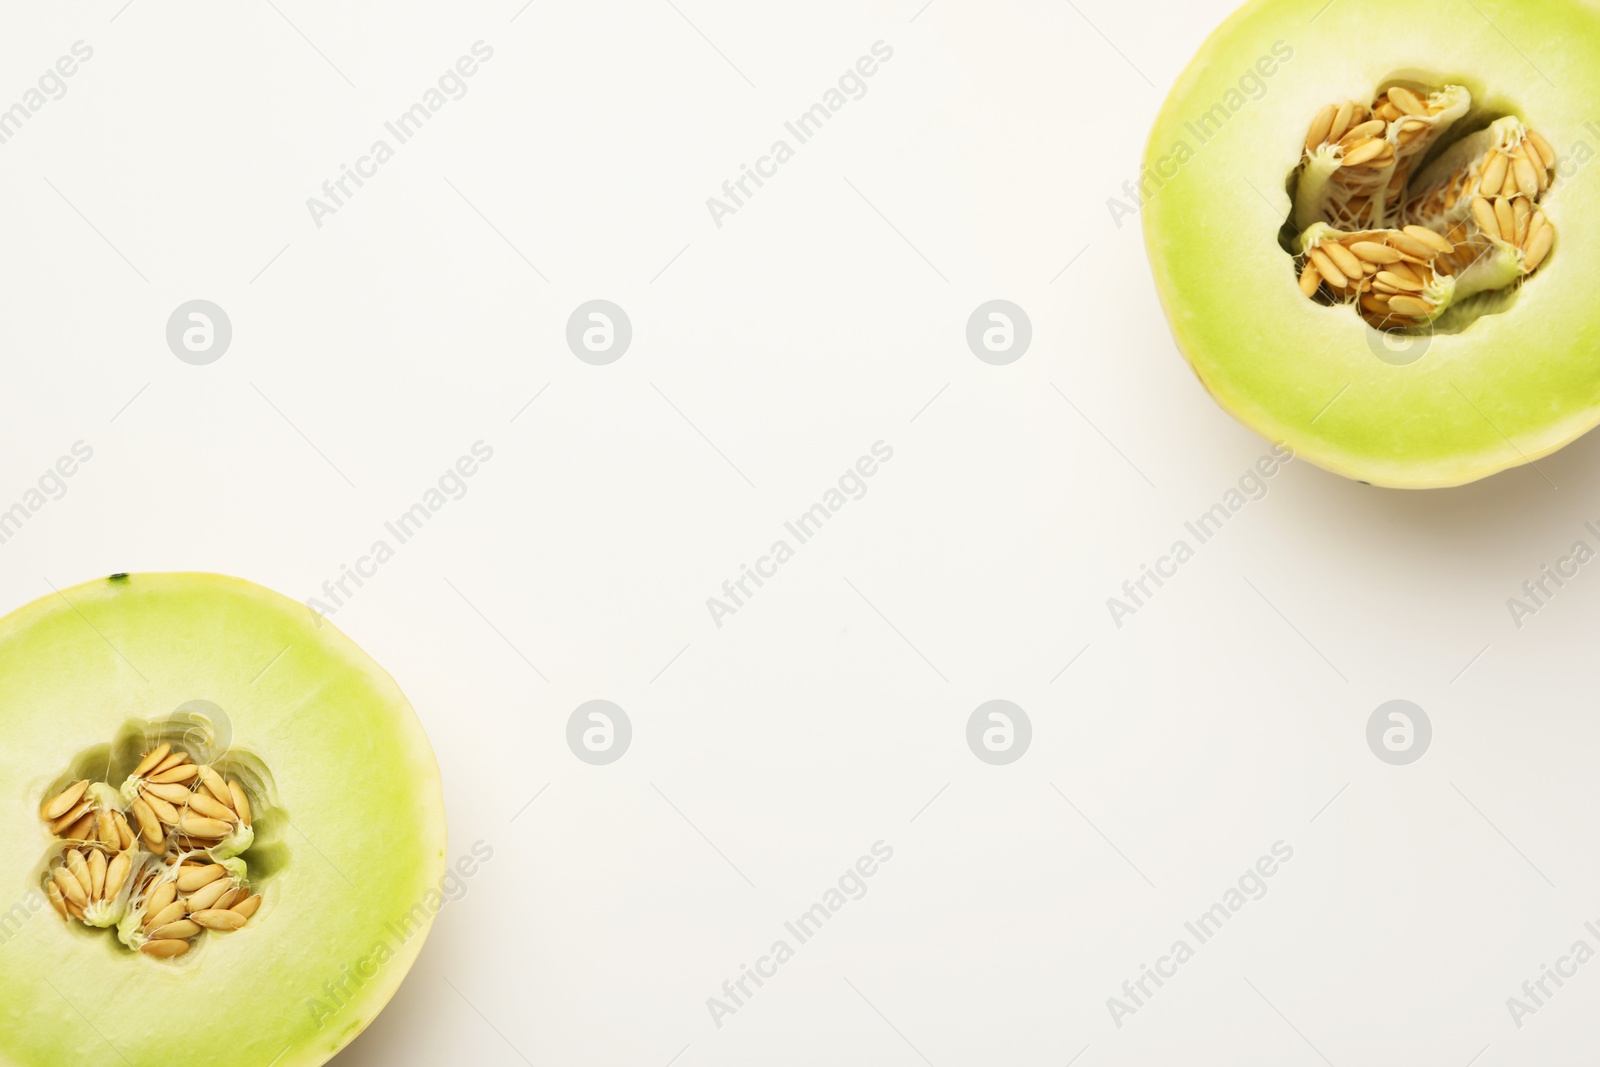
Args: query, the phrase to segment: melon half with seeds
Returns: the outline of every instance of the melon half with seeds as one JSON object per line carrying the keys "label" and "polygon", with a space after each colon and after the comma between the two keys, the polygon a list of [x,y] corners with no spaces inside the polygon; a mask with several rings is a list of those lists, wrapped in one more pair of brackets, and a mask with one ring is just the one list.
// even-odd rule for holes
{"label": "melon half with seeds", "polygon": [[323,1064],[361,1032],[391,998],[418,954],[436,913],[445,861],[445,824],[438,766],[419,721],[392,679],[343,635],[303,605],[242,580],[203,574],[122,574],[52,594],[0,620],[0,1000],[0,1066],[17,1067],[105,1064],[151,1067],[190,1063],[301,1067]]}
{"label": "melon half with seeds", "polygon": [[1564,446],[1600,422],[1600,321],[1593,286],[1600,270],[1600,167],[1588,168],[1600,141],[1593,103],[1600,98],[1600,6],[1580,0],[1476,0],[1458,12],[1401,9],[1385,0],[1253,0],[1214,33],[1174,87],[1153,127],[1140,187],[1146,240],[1157,288],[1178,345],[1214,399],[1246,425],[1322,467],[1371,484],[1411,488],[1454,486],[1536,460]]}

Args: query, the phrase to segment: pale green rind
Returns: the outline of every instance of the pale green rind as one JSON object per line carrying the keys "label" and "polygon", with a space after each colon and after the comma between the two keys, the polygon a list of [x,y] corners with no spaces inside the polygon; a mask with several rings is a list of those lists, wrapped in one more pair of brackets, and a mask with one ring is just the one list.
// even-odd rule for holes
{"label": "pale green rind", "polygon": [[[1176,340],[1206,388],[1243,423],[1305,459],[1345,476],[1385,486],[1417,488],[1459,485],[1551,453],[1600,423],[1600,316],[1593,313],[1592,281],[1600,272],[1600,166],[1574,163],[1600,145],[1600,9],[1576,0],[1474,0],[1476,9],[1398,17],[1393,3],[1367,0],[1253,0],[1216,31],[1176,83],[1152,131],[1145,164],[1150,171],[1182,141],[1195,153],[1143,205],[1144,231],[1157,287]],[[1408,74],[1423,81],[1463,83],[1473,91],[1475,108],[1514,113],[1547,138],[1562,158],[1561,173],[1541,204],[1557,230],[1556,249],[1507,313],[1483,316],[1460,334],[1436,334],[1422,359],[1401,367],[1378,359],[1369,346],[1370,330],[1349,307],[1318,307],[1301,295],[1277,234],[1291,207],[1284,182],[1299,157],[1310,120],[1323,105],[1346,98],[1367,99],[1384,80]],[[1228,95],[1277,41],[1294,52],[1265,82],[1265,96],[1244,103],[1205,144],[1188,127]],[[1521,42],[1538,71],[1509,42]]]}
{"label": "pale green rind", "polygon": [[[0,620],[0,855],[0,1061],[8,1067],[101,1063],[154,1067],[185,1061],[307,1067],[323,1064],[362,1030],[391,998],[419,952],[436,909],[445,866],[446,829],[437,763],[418,719],[391,677],[334,627],[295,601],[239,579],[199,574],[136,574],[125,579],[96,581],[48,596]],[[129,720],[161,719],[193,699],[212,701],[230,717],[234,747],[261,757],[273,775],[290,860],[265,883],[265,906],[243,932],[204,936],[187,958],[169,963],[128,954],[108,932],[69,929],[44,902],[33,877],[51,842],[36,813],[44,792],[80,750],[111,741]],[[312,1001],[327,998],[326,982],[343,983],[348,1002],[318,1023]],[[381,944],[393,957],[372,966]]]}

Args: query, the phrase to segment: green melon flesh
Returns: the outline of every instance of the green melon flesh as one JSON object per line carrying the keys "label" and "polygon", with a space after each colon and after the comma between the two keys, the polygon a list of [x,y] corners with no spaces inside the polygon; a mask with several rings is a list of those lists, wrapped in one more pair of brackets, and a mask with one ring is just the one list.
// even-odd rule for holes
{"label": "green melon flesh", "polygon": [[[1478,0],[1459,9],[1431,6],[1407,13],[1388,0],[1253,0],[1215,32],[1176,83],[1153,128],[1144,164],[1154,179],[1142,210],[1147,247],[1161,300],[1178,345],[1215,399],[1246,425],[1305,459],[1347,477],[1385,486],[1417,488],[1459,485],[1550,454],[1600,423],[1600,315],[1591,284],[1600,271],[1600,176],[1581,167],[1600,146],[1600,125],[1589,126],[1600,91],[1600,6],[1575,0]],[[1549,139],[1561,159],[1554,185],[1540,202],[1557,231],[1556,251],[1503,313],[1483,315],[1459,333],[1435,333],[1424,356],[1402,367],[1378,358],[1370,345],[1377,335],[1346,307],[1318,305],[1302,296],[1278,235],[1292,208],[1285,181],[1298,163],[1310,121],[1324,105],[1348,98],[1365,101],[1394,79],[1467,86],[1479,116],[1514,114]],[[1245,100],[1203,144],[1192,129],[1215,105]],[[1248,71],[1267,87],[1258,100],[1239,92],[1239,80]],[[1276,70],[1267,78],[1256,65],[1265,56]]]}
{"label": "green melon flesh", "polygon": [[[446,831],[438,766],[420,723],[394,681],[345,636],[297,602],[243,580],[206,574],[136,574],[88,583],[41,599],[0,620],[0,821],[0,1064],[13,1067],[107,1064],[148,1067],[187,1063],[306,1067],[323,1064],[357,1035],[391,998],[423,946],[444,874]],[[66,925],[43,900],[37,875],[52,840],[37,813],[45,793],[83,750],[111,742],[128,723],[167,719],[180,705],[208,700],[229,716],[235,748],[261,759],[276,782],[271,811],[257,816],[280,853],[260,884],[265,905],[244,930],[203,936],[186,958],[165,962],[127,951],[108,931]]]}

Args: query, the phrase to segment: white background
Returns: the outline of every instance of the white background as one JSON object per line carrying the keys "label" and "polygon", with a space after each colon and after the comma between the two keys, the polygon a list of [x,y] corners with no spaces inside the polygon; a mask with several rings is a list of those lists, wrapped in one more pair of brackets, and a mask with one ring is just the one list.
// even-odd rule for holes
{"label": "white background", "polygon": [[[1592,641],[1600,580],[1584,571],[1519,630],[1505,602],[1600,518],[1600,440],[1457,492],[1381,492],[1293,463],[1120,629],[1105,605],[1268,450],[1208,400],[1171,343],[1151,283],[1136,218],[1111,218],[1167,87],[1232,3],[825,2],[779,7],[713,0],[339,5],[98,0],[85,5],[12,5],[0,38],[0,108],[82,39],[94,56],[0,151],[4,373],[0,507],[9,507],[79,439],[95,456],[0,552],[0,601],[10,606],[114,570],[216,570],[312,598],[480,439],[495,458],[334,616],[411,695],[442,763],[455,855],[483,840],[495,855],[449,907],[396,1001],[339,1064],[784,1065],[1553,1065],[1591,1062],[1600,964],[1588,966],[1518,1030],[1504,1002],[1600,919],[1600,872],[1589,824],[1600,794]],[[321,229],[305,202],[481,38],[495,57]],[[881,439],[894,459],[737,614],[714,626],[705,603]],[[1280,839],[1295,850],[1267,887],[1119,1030],[1105,1004]],[[879,839],[895,858],[738,1012],[715,1025],[706,1004]],[[704,204],[881,39],[894,58],[737,213],[716,226]],[[633,746],[612,766],[585,765],[565,745],[567,716],[595,697],[617,701],[633,721]],[[1372,709],[1399,697],[1425,708],[1436,735],[1420,763],[1387,766],[1364,740]],[[572,309],[600,297],[626,308],[635,338],[611,366],[582,363],[563,340]],[[964,741],[972,709],[1000,697],[1027,710],[1033,745],[1009,767],[980,763]],[[207,367],[175,359],[163,333],[173,308],[201,297],[227,310],[233,345]],[[1033,345],[1008,367],[980,362],[963,337],[972,310],[999,297],[1027,310]]]}

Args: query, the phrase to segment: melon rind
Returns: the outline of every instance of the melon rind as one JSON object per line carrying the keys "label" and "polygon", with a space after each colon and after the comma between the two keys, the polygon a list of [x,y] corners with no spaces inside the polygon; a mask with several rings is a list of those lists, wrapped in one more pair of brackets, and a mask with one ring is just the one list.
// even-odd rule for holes
{"label": "melon rind", "polygon": [[[1142,205],[1144,231],[1157,289],[1178,346],[1215,399],[1244,424],[1319,466],[1371,484],[1410,488],[1454,486],[1544,457],[1600,423],[1600,321],[1590,284],[1600,273],[1600,112],[1600,6],[1575,0],[1478,0],[1460,12],[1396,18],[1393,3],[1366,0],[1252,0],[1217,29],[1175,84],[1153,127],[1145,160],[1147,171],[1171,175]],[[1460,333],[1435,333],[1423,357],[1404,366],[1378,358],[1371,346],[1374,333],[1350,308],[1321,306],[1303,298],[1277,233],[1291,211],[1286,179],[1297,163],[1309,123],[1323,105],[1347,98],[1365,100],[1397,76],[1433,84],[1462,83],[1473,92],[1475,113],[1514,114],[1549,139],[1560,158],[1555,185],[1540,201],[1557,232],[1556,249],[1506,312],[1482,316]],[[1190,127],[1238,88],[1246,71],[1266,86],[1264,96],[1244,101],[1203,144]],[[1181,142],[1193,152],[1180,166],[1171,163]],[[1286,62],[1274,57],[1274,44],[1293,53]],[[1271,59],[1268,78],[1256,64]]]}
{"label": "melon rind", "polygon": [[[301,604],[241,579],[205,574],[133,574],[55,592],[0,620],[0,996],[0,1063],[8,1067],[51,1067],[71,1063],[113,1063],[144,1067],[196,1062],[308,1067],[323,1064],[357,1035],[389,1001],[419,953],[438,906],[446,858],[446,827],[438,766],[422,726],[394,680],[339,631]],[[45,791],[82,750],[111,742],[127,723],[162,719],[192,700],[209,700],[227,715],[235,746],[267,764],[275,784],[275,837],[288,856],[264,881],[264,907],[243,931],[202,936],[184,959],[162,962],[130,953],[106,932],[67,927],[43,901],[35,878],[51,842],[36,813]]]}

